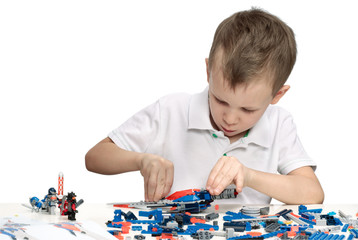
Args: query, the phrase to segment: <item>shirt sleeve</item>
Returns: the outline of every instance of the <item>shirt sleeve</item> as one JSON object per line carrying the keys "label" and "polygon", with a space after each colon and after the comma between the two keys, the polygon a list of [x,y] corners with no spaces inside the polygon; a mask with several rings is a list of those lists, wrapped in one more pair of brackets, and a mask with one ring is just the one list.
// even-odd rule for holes
{"label": "shirt sleeve", "polygon": [[301,167],[307,166],[311,166],[315,171],[316,167],[316,164],[307,154],[303,147],[299,138],[297,134],[296,125],[294,124],[292,116],[288,113],[283,115],[282,123],[278,131],[279,137],[278,135],[279,152],[278,173],[286,175],[292,171]]}
{"label": "shirt sleeve", "polygon": [[120,126],[109,133],[107,137],[111,138],[114,143],[125,150],[139,152],[146,152],[150,145],[154,140],[158,133],[160,124],[160,114],[159,101],[145,108],[134,115],[125,122]]}

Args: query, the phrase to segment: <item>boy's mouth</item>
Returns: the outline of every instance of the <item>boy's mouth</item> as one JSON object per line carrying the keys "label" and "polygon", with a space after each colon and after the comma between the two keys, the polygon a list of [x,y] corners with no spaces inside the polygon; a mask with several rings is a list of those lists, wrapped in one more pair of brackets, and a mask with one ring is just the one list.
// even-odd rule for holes
{"label": "boy's mouth", "polygon": [[221,128],[225,131],[224,132],[230,133],[235,132],[233,130],[229,130],[223,127]]}

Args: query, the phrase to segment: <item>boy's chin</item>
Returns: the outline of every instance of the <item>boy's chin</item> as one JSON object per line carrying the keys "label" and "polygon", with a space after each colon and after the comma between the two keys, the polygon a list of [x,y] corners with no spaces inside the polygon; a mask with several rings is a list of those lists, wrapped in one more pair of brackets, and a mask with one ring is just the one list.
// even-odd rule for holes
{"label": "boy's chin", "polygon": [[227,137],[234,137],[240,134],[236,132],[225,132],[224,130],[224,135]]}

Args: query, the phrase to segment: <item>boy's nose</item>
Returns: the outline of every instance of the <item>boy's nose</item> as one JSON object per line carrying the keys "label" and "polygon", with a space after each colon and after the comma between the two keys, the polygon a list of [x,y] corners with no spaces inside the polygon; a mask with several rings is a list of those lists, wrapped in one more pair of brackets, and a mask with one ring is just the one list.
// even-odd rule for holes
{"label": "boy's nose", "polygon": [[227,124],[229,126],[230,126],[234,125],[238,123],[238,116],[237,116],[234,114],[226,114],[223,119],[226,125]]}

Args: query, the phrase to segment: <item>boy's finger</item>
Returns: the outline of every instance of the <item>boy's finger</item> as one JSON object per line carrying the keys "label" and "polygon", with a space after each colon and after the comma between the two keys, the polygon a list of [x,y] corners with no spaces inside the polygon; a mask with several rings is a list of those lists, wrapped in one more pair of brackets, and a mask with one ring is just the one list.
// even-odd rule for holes
{"label": "boy's finger", "polygon": [[214,181],[212,185],[213,191],[214,194],[217,195],[221,193],[226,187],[232,183],[235,177],[239,170],[238,168],[238,164],[236,158],[230,157],[228,157],[228,158],[224,160],[226,164],[223,164]]}
{"label": "boy's finger", "polygon": [[165,186],[164,188],[163,197],[164,197],[168,195],[171,189],[173,183],[174,175],[174,168],[171,167],[167,169],[166,170]]}
{"label": "boy's finger", "polygon": [[166,176],[165,169],[163,169],[161,168],[158,173],[157,178],[157,183],[155,189],[154,195],[153,197],[154,201],[157,201],[161,199],[163,195],[165,184],[165,180]]}
{"label": "boy's finger", "polygon": [[213,188],[217,187],[220,182],[221,182],[223,177],[224,177],[224,172],[227,168],[228,162],[228,157],[225,156],[225,157],[220,158],[217,164],[215,165],[210,174],[209,179],[211,182],[211,187]]}
{"label": "boy's finger", "polygon": [[148,196],[148,176],[144,174],[143,173],[144,185],[145,200],[145,201],[149,201]]}
{"label": "boy's finger", "polygon": [[209,175],[207,182],[206,187],[209,191],[212,190],[213,186],[213,184],[217,176],[225,162],[224,159],[226,157],[221,157],[212,169]]}
{"label": "boy's finger", "polygon": [[227,186],[227,180],[224,172],[219,172],[215,179],[213,184],[212,185],[212,194],[215,195],[219,195],[224,189],[223,185],[224,186]]}
{"label": "boy's finger", "polygon": [[236,186],[236,190],[238,193],[242,192],[243,187],[244,179],[243,173],[240,174],[239,173],[236,179],[234,179],[234,182]]}
{"label": "boy's finger", "polygon": [[149,201],[148,198],[148,193],[147,180],[148,179],[144,178],[144,187],[145,197],[145,201]]}
{"label": "boy's finger", "polygon": [[158,170],[153,169],[150,175],[149,176],[147,185],[148,201],[153,201],[157,185],[157,180]]}

